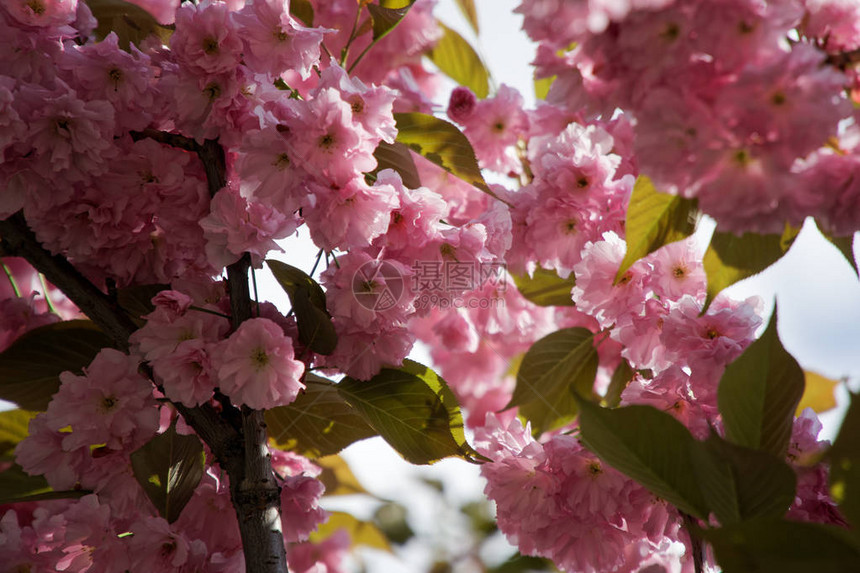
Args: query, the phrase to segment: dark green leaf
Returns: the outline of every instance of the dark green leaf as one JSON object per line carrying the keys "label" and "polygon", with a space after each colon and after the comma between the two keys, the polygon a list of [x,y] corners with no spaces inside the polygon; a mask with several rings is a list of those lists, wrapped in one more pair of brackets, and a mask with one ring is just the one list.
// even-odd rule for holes
{"label": "dark green leaf", "polygon": [[830,463],[830,490],[832,498],[840,505],[840,510],[855,528],[860,527],[860,399],[857,394],[852,394],[850,404],[835,441],[827,453],[827,458]]}
{"label": "dark green leaf", "polygon": [[455,0],[460,10],[469,23],[476,35],[479,35],[479,24],[476,7],[474,1],[475,0]]}
{"label": "dark green leaf", "polygon": [[433,163],[494,197],[496,196],[490,189],[483,177],[472,147],[465,135],[451,123],[427,114],[417,113],[394,113],[398,132],[397,141],[404,144]]}
{"label": "dark green leaf", "polygon": [[152,35],[156,36],[165,44],[169,41],[172,31],[159,23],[150,13],[138,6],[122,0],[85,0],[98,22],[98,26],[95,31],[97,39],[101,40],[112,31],[116,33],[118,38],[120,47],[127,50],[130,42],[139,46],[143,40]]}
{"label": "dark green leaf", "polygon": [[616,284],[635,262],[666,245],[686,238],[694,233],[699,216],[697,201],[659,192],[648,177],[640,175],[634,186],[627,213],[625,227],[627,251],[615,278]]}
{"label": "dark green leaf", "polygon": [[636,405],[613,409],[602,408],[585,400],[580,400],[580,426],[583,443],[592,451],[616,469],[637,481],[655,494],[687,513],[701,519],[707,519],[708,508],[698,482],[694,466],[693,448],[697,445],[687,428],[670,415],[650,406]]}
{"label": "dark green leaf", "polygon": [[74,320],[51,324],[31,330],[19,338],[0,355],[0,398],[14,403],[27,410],[40,411],[45,410],[52,396],[59,388],[59,374],[65,371],[80,373],[83,367],[87,366],[102,348],[111,346],[112,340],[88,320]]}
{"label": "dark green leaf", "polygon": [[761,338],[751,344],[742,355],[726,368],[718,388],[718,402],[728,440],[748,448],[767,451],[779,457],[785,456],[791,434],[795,410],[803,394],[805,377],[802,369],[791,355],[783,348],[777,333],[777,309],[774,310],[770,323]]}
{"label": "dark green leaf", "polygon": [[470,88],[478,98],[486,98],[489,92],[489,73],[474,48],[458,33],[439,22],[438,24],[443,33],[442,37],[427,55],[442,72],[459,84]]}
{"label": "dark green leaf", "polygon": [[855,233],[848,236],[836,237],[822,231],[822,233],[829,242],[836,247],[847,261],[854,272],[856,276],[860,268],[857,263],[853,246],[854,243]]}
{"label": "dark green leaf", "polygon": [[367,7],[370,13],[372,20],[373,40],[378,41],[393,30],[407,14],[415,0],[411,0],[408,5],[401,8],[388,8],[378,5],[368,3]]}
{"label": "dark green leaf", "polygon": [[361,415],[343,399],[332,382],[308,372],[305,377],[307,389],[291,404],[270,409],[264,412],[270,437],[280,449],[291,450],[312,458],[325,456],[337,453],[347,446],[357,441],[377,435],[374,429],[370,427]]}
{"label": "dark green leaf", "polygon": [[28,436],[29,421],[37,414],[26,410],[14,409],[0,412],[0,460],[5,459],[12,459],[12,455],[15,447],[18,443]]}
{"label": "dark green leaf", "polygon": [[146,322],[141,317],[150,313],[154,310],[154,306],[151,302],[152,298],[162,291],[170,288],[170,285],[158,284],[153,284],[149,285],[141,285],[118,289],[117,298],[119,304],[140,327]]}
{"label": "dark green leaf", "polygon": [[566,280],[559,277],[556,271],[537,267],[531,277],[527,275],[512,275],[517,288],[526,299],[540,306],[575,306],[570,293],[575,285],[575,277],[572,273]]}
{"label": "dark green leaf", "polygon": [[313,6],[309,0],[291,0],[289,6],[290,14],[307,27],[312,27],[314,19],[314,11]]}
{"label": "dark green leaf", "polygon": [[299,339],[305,345],[318,354],[331,354],[336,346],[337,340],[335,329],[327,310],[326,305],[325,293],[318,283],[301,270],[276,260],[266,261],[274,276],[290,298],[296,317]]}
{"label": "dark green leaf", "polygon": [[162,434],[157,435],[130,456],[134,476],[162,517],[172,524],[180,515],[182,510],[191,498],[204,473],[204,452],[202,444],[196,435],[181,435],[176,432],[174,423]]}
{"label": "dark green leaf", "polygon": [[701,532],[704,537],[714,548],[718,562],[726,573],[860,573],[860,551],[850,539],[845,529],[813,523],[793,522],[772,518],[761,518],[717,529],[712,529]]}
{"label": "dark green leaf", "polygon": [[694,442],[693,462],[706,502],[721,524],[726,525],[757,517],[782,517],[795,499],[796,474],[783,460],[765,452],[745,448],[730,443],[714,434],[705,442]]}
{"label": "dark green leaf", "polygon": [[507,408],[518,406],[520,414],[530,421],[535,435],[560,427],[572,421],[578,411],[574,393],[590,399],[598,365],[598,356],[593,344],[594,333],[584,328],[578,327],[559,330],[535,342],[525,355],[518,371],[515,390]]}
{"label": "dark green leaf", "polygon": [[410,360],[406,360],[400,369],[385,368],[369,381],[361,381],[347,377],[337,385],[338,391],[394,449],[408,461],[415,464],[428,464],[453,455],[473,462],[484,459],[466,441],[462,416],[456,398],[443,379],[430,369]]}
{"label": "dark green leaf", "polygon": [[603,400],[605,406],[611,408],[617,407],[620,403],[622,394],[625,389],[636,373],[631,367],[628,361],[622,358],[618,366],[615,370],[612,377]]}
{"label": "dark green leaf", "polygon": [[420,178],[409,148],[403,144],[398,142],[391,144],[381,141],[374,153],[377,163],[377,169],[372,173],[376,174],[383,169],[393,169],[399,173],[402,181],[405,186],[411,189],[415,189],[421,186]]}
{"label": "dark green leaf", "polygon": [[708,282],[705,311],[717,294],[734,283],[759,273],[782,257],[788,250],[799,232],[799,229],[788,227],[782,235],[765,235],[746,233],[740,237],[732,234],[715,231],[703,260]]}
{"label": "dark green leaf", "polygon": [[19,465],[15,464],[0,473],[0,505],[12,503],[38,501],[54,499],[69,499],[79,498],[92,492],[83,490],[57,492],[51,489],[44,477],[40,475],[30,477]]}

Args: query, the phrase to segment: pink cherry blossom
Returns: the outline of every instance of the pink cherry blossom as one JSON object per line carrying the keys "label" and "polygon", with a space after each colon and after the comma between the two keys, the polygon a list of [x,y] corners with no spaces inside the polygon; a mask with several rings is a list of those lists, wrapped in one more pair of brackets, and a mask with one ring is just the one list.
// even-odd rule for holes
{"label": "pink cherry blossom", "polygon": [[305,365],[294,359],[292,342],[278,325],[266,318],[253,318],[242,323],[236,331],[220,344],[219,351],[213,356],[220,389],[237,403],[258,409],[264,409],[291,403],[305,386],[301,381]]}

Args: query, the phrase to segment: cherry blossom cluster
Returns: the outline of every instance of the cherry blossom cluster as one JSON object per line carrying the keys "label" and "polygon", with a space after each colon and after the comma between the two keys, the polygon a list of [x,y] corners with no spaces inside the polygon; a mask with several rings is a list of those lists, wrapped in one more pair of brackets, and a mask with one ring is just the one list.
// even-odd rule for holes
{"label": "cherry blossom cluster", "polygon": [[856,50],[860,16],[856,3],[837,0],[627,0],[619,2],[568,2],[560,0],[524,0],[517,10],[525,16],[524,30],[540,44],[537,71],[543,77],[557,76],[548,99],[575,111],[609,114],[618,106],[635,117],[636,149],[643,173],[653,178],[661,190],[699,199],[700,207],[728,231],[780,233],[786,223],[797,225],[812,214],[826,230],[841,236],[852,233],[858,226],[858,194],[854,179],[857,163],[854,113],[849,92],[856,87],[857,75],[852,66],[842,63],[841,54]]}

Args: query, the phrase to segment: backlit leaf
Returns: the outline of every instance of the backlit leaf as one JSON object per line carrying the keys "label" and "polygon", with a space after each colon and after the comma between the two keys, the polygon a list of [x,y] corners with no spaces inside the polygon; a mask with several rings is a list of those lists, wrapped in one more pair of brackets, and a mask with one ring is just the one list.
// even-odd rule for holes
{"label": "backlit leaf", "polygon": [[19,409],[13,409],[0,412],[0,462],[4,459],[12,459],[15,446],[21,441],[28,436],[29,422],[37,413]]}
{"label": "backlit leaf", "polygon": [[574,393],[590,399],[598,365],[598,356],[593,344],[594,334],[586,328],[577,327],[560,330],[550,334],[534,343],[524,357],[517,374],[516,385],[512,398],[506,408],[518,406],[520,414],[530,421],[535,435],[560,427],[572,421],[578,411]]}
{"label": "backlit leaf", "polygon": [[40,411],[45,410],[52,396],[60,387],[59,375],[66,370],[79,374],[83,367],[87,366],[101,349],[112,345],[112,340],[89,320],[73,320],[54,323],[33,329],[20,337],[0,355],[0,398],[14,403],[27,410]]}
{"label": "backlit leaf", "polygon": [[803,395],[796,409],[795,416],[799,416],[806,407],[812,408],[815,412],[820,413],[833,409],[837,406],[835,391],[840,382],[836,380],[832,380],[814,372],[808,371],[804,371],[805,387]]}
{"label": "backlit leaf", "polygon": [[325,486],[325,496],[343,495],[368,494],[367,490],[363,487],[355,476],[347,463],[341,456],[335,455],[329,455],[324,457],[315,459],[313,462],[322,468],[322,472],[318,478]]}
{"label": "backlit leaf", "polygon": [[479,35],[479,24],[477,12],[474,0],[456,0],[457,5],[464,16],[469,23],[476,35]]}
{"label": "backlit leaf", "polygon": [[740,237],[732,234],[715,231],[703,260],[708,282],[707,291],[707,299],[703,312],[717,294],[732,284],[761,272],[782,257],[788,250],[799,232],[799,229],[788,227],[782,235],[764,235],[753,233],[746,233]]}
{"label": "backlit leaf", "polygon": [[533,83],[534,87],[535,98],[538,100],[546,100],[548,94],[551,87],[557,76],[553,75],[553,76],[542,78],[535,78]]}
{"label": "backlit leaf", "polygon": [[408,13],[415,0],[411,0],[408,5],[398,8],[389,8],[374,4],[368,4],[367,7],[370,13],[372,20],[373,40],[378,41],[393,30]]}
{"label": "backlit leaf", "polygon": [[337,344],[337,335],[326,306],[325,293],[318,283],[301,270],[279,261],[270,259],[266,261],[275,278],[290,298],[296,318],[299,340],[316,353],[327,355],[333,352]]}
{"label": "backlit leaf", "polygon": [[615,278],[615,282],[619,281],[625,273],[635,262],[666,245],[686,238],[694,233],[699,215],[696,201],[659,192],[648,177],[640,176],[634,186],[627,213],[625,227],[627,251]]}
{"label": "backlit leaf", "polygon": [[766,451],[780,457],[785,455],[791,433],[795,411],[804,391],[804,374],[797,362],[782,346],[777,331],[777,309],[774,309],[769,325],[762,336],[748,347],[743,354],[726,368],[718,388],[718,405],[722,416],[727,438],[733,443],[753,449]]}
{"label": "backlit leaf", "polygon": [[314,11],[313,6],[309,0],[291,0],[289,6],[290,14],[307,27],[312,27],[314,19]]}
{"label": "backlit leaf", "polygon": [[860,526],[860,401],[857,394],[852,394],[849,407],[833,445],[826,454],[830,467],[829,479],[831,496],[837,502],[842,513],[854,527],[855,536],[860,539],[856,528]]}
{"label": "backlit leaf", "polygon": [[571,294],[572,289],[575,285],[575,277],[572,273],[566,280],[559,277],[556,271],[537,267],[531,277],[526,274],[522,275],[512,275],[517,288],[526,299],[540,306],[574,306]]}
{"label": "backlit leaf", "polygon": [[605,406],[612,408],[617,407],[620,403],[621,399],[621,395],[636,373],[631,367],[629,363],[626,359],[622,358],[617,368],[615,369],[603,400]]}
{"label": "backlit leaf", "polygon": [[438,24],[444,34],[428,54],[429,59],[446,75],[462,86],[468,87],[480,99],[486,98],[489,92],[489,73],[474,48],[458,33],[439,22]]}
{"label": "backlit leaf", "polygon": [[670,415],[650,406],[636,405],[612,409],[607,409],[580,399],[579,422],[583,444],[616,469],[640,483],[652,492],[690,515],[704,519],[708,513],[708,508],[698,482],[694,466],[693,449],[696,445],[694,438],[684,426]]}
{"label": "backlit leaf", "polygon": [[157,435],[130,455],[132,469],[135,477],[162,517],[171,523],[178,519],[182,510],[191,498],[204,473],[204,452],[202,444],[196,435],[181,435],[176,432],[174,423],[162,434]]}
{"label": "backlit leaf", "polygon": [[451,123],[428,114],[416,113],[394,113],[398,132],[397,141],[406,145],[415,152],[452,174],[495,197],[483,177],[472,146],[464,134]]}
{"label": "backlit leaf", "polygon": [[860,550],[850,539],[847,531],[839,527],[769,518],[760,518],[716,529],[705,530],[700,533],[714,547],[717,561],[725,573],[860,573]]}
{"label": "backlit leaf", "polygon": [[160,292],[171,287],[165,284],[152,284],[150,285],[138,285],[119,289],[117,293],[117,300],[119,304],[140,327],[146,322],[142,317],[150,313],[154,310],[154,306],[150,301]]}
{"label": "backlit leaf", "polygon": [[393,169],[398,172],[404,185],[411,189],[415,189],[421,186],[420,178],[414,161],[410,149],[402,143],[396,142],[393,144],[389,144],[383,141],[377,147],[374,153],[377,163],[377,167],[373,173],[375,174],[384,169]]}
{"label": "backlit leaf", "polygon": [[347,377],[337,384],[338,391],[393,448],[408,461],[415,464],[432,463],[446,457],[456,456],[474,462],[484,459],[466,442],[463,419],[456,398],[443,379],[430,369],[410,360],[405,360],[401,368],[383,368],[381,372],[368,381],[362,381]]}
{"label": "backlit leaf", "polygon": [[264,413],[270,437],[280,449],[294,451],[311,458],[317,458],[337,453],[352,443],[376,435],[376,431],[370,427],[361,415],[341,397],[334,383],[311,373],[307,373],[304,380],[307,387],[292,404],[271,408]]}
{"label": "backlit leaf", "polygon": [[339,530],[345,530],[349,535],[353,546],[364,546],[386,551],[391,551],[390,543],[376,525],[370,522],[360,520],[348,513],[333,510],[325,523],[319,525],[317,531],[310,533],[310,541],[316,543],[323,541]]}
{"label": "backlit leaf", "polygon": [[858,266],[853,246],[854,242],[854,235],[840,237],[836,237],[824,234],[825,238],[838,249],[849,264],[855,275],[858,274]]}
{"label": "backlit leaf", "polygon": [[143,40],[152,35],[156,36],[166,45],[169,41],[172,30],[160,24],[149,12],[137,5],[121,0],[85,0],[98,22],[95,32],[97,37],[100,41],[112,31],[116,33],[118,38],[120,47],[127,50],[130,42],[139,46]]}

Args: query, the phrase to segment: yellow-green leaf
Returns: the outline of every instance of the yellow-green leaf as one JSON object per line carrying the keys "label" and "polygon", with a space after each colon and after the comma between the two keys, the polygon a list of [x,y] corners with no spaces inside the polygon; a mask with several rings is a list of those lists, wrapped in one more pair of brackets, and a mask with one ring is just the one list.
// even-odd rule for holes
{"label": "yellow-green leaf", "polygon": [[264,413],[270,438],[278,448],[297,452],[311,458],[318,458],[338,453],[344,448],[354,442],[376,435],[376,432],[353,407],[349,405],[339,393],[333,382],[320,377],[312,373],[307,373],[304,380],[307,387],[292,404],[271,408]]}
{"label": "yellow-green leaf", "polygon": [[462,13],[469,23],[476,35],[480,34],[478,16],[474,0],[456,0],[456,3]]}
{"label": "yellow-green leaf", "polygon": [[328,520],[319,526],[317,531],[310,533],[310,541],[316,543],[321,542],[339,530],[345,530],[350,536],[353,547],[360,545],[391,552],[390,544],[384,535],[374,523],[360,520],[345,512],[334,511],[329,513]]}
{"label": "yellow-green leaf", "polygon": [[539,100],[545,100],[553,83],[558,76],[552,75],[554,76],[539,78],[535,77],[533,82],[534,88],[535,98]]}
{"label": "yellow-green leaf", "polygon": [[98,22],[98,26],[95,31],[97,39],[102,40],[111,32],[116,32],[120,47],[127,50],[130,42],[139,46],[143,40],[152,35],[157,36],[164,44],[168,43],[172,34],[172,30],[160,24],[151,14],[141,7],[122,0],[85,0]]}
{"label": "yellow-green leaf", "polygon": [[743,354],[727,367],[720,381],[718,389],[718,404],[727,437],[731,442],[748,448],[767,451],[779,457],[785,455],[791,434],[795,411],[804,390],[804,374],[797,362],[783,347],[777,334],[777,309],[774,309],[770,322],[763,335],[746,349]]}
{"label": "yellow-green leaf", "polygon": [[472,146],[464,134],[451,123],[428,114],[416,113],[394,113],[398,133],[397,140],[435,164],[477,188],[495,197],[483,177]]}
{"label": "yellow-green leaf", "polygon": [[667,244],[685,239],[694,233],[699,216],[696,201],[659,192],[648,177],[640,176],[635,183],[627,212],[625,228],[627,251],[615,278],[616,283],[622,278],[627,270],[637,261]]}
{"label": "yellow-green leaf", "polygon": [[707,295],[704,312],[718,293],[732,284],[761,272],[782,257],[789,249],[800,229],[787,226],[785,232],[781,235],[772,234],[768,235],[746,233],[739,237],[733,234],[715,231],[703,260],[708,282]]}
{"label": "yellow-green leaf", "polygon": [[473,450],[466,440],[462,415],[455,397],[443,379],[430,368],[406,359],[400,368],[383,368],[380,373],[366,382],[347,377],[337,384],[337,388],[343,398],[357,410],[371,426],[402,456],[408,461],[415,464],[433,463],[446,457],[456,456],[472,462],[484,461],[484,457]]}
{"label": "yellow-green leaf", "polygon": [[112,342],[93,322],[85,320],[74,320],[50,324],[32,330],[20,337],[0,355],[0,399],[13,402],[27,410],[40,411],[45,410],[52,396],[59,388],[59,375],[65,371],[80,373],[83,367],[87,366],[102,348],[111,346]]}
{"label": "yellow-green leaf", "polygon": [[802,411],[808,407],[819,413],[827,411],[835,408],[837,404],[835,391],[840,382],[836,380],[829,379],[817,373],[809,371],[805,371],[805,388],[804,393],[796,410],[796,415],[800,415]]}
{"label": "yellow-green leaf", "polygon": [[13,452],[16,445],[28,436],[28,429],[30,421],[37,413],[20,409],[14,409],[0,412],[0,462],[4,459],[12,459]]}
{"label": "yellow-green leaf", "polygon": [[309,0],[291,0],[289,6],[290,14],[297,19],[303,24],[308,27],[312,27],[314,19],[314,11],[313,6]]}
{"label": "yellow-green leaf", "polygon": [[556,271],[537,267],[531,277],[527,275],[512,275],[517,288],[526,299],[540,306],[575,306],[570,293],[575,285],[575,278],[572,273],[566,280],[559,277]]}
{"label": "yellow-green leaf", "polygon": [[489,92],[489,73],[474,48],[458,33],[439,22],[438,24],[443,33],[442,37],[433,48],[429,51],[428,56],[443,73],[458,83],[471,89],[478,98],[486,98]]}
{"label": "yellow-green leaf", "polygon": [[329,455],[313,461],[322,468],[322,472],[318,479],[326,486],[325,494],[327,496],[365,494],[369,492],[362,486],[345,460],[340,455]]}
{"label": "yellow-green leaf", "polygon": [[559,330],[535,342],[525,355],[518,371],[516,385],[512,398],[506,408],[519,406],[519,414],[531,422],[533,432],[538,435],[546,431],[558,428],[572,421],[578,411],[575,394],[591,398],[598,365],[598,356],[593,344],[593,333],[586,328],[577,327]]}
{"label": "yellow-green leaf", "polygon": [[379,5],[371,4],[366,5],[371,16],[372,22],[373,38],[374,42],[379,40],[392,31],[408,13],[415,0],[410,0],[407,6],[396,8],[390,8]]}

